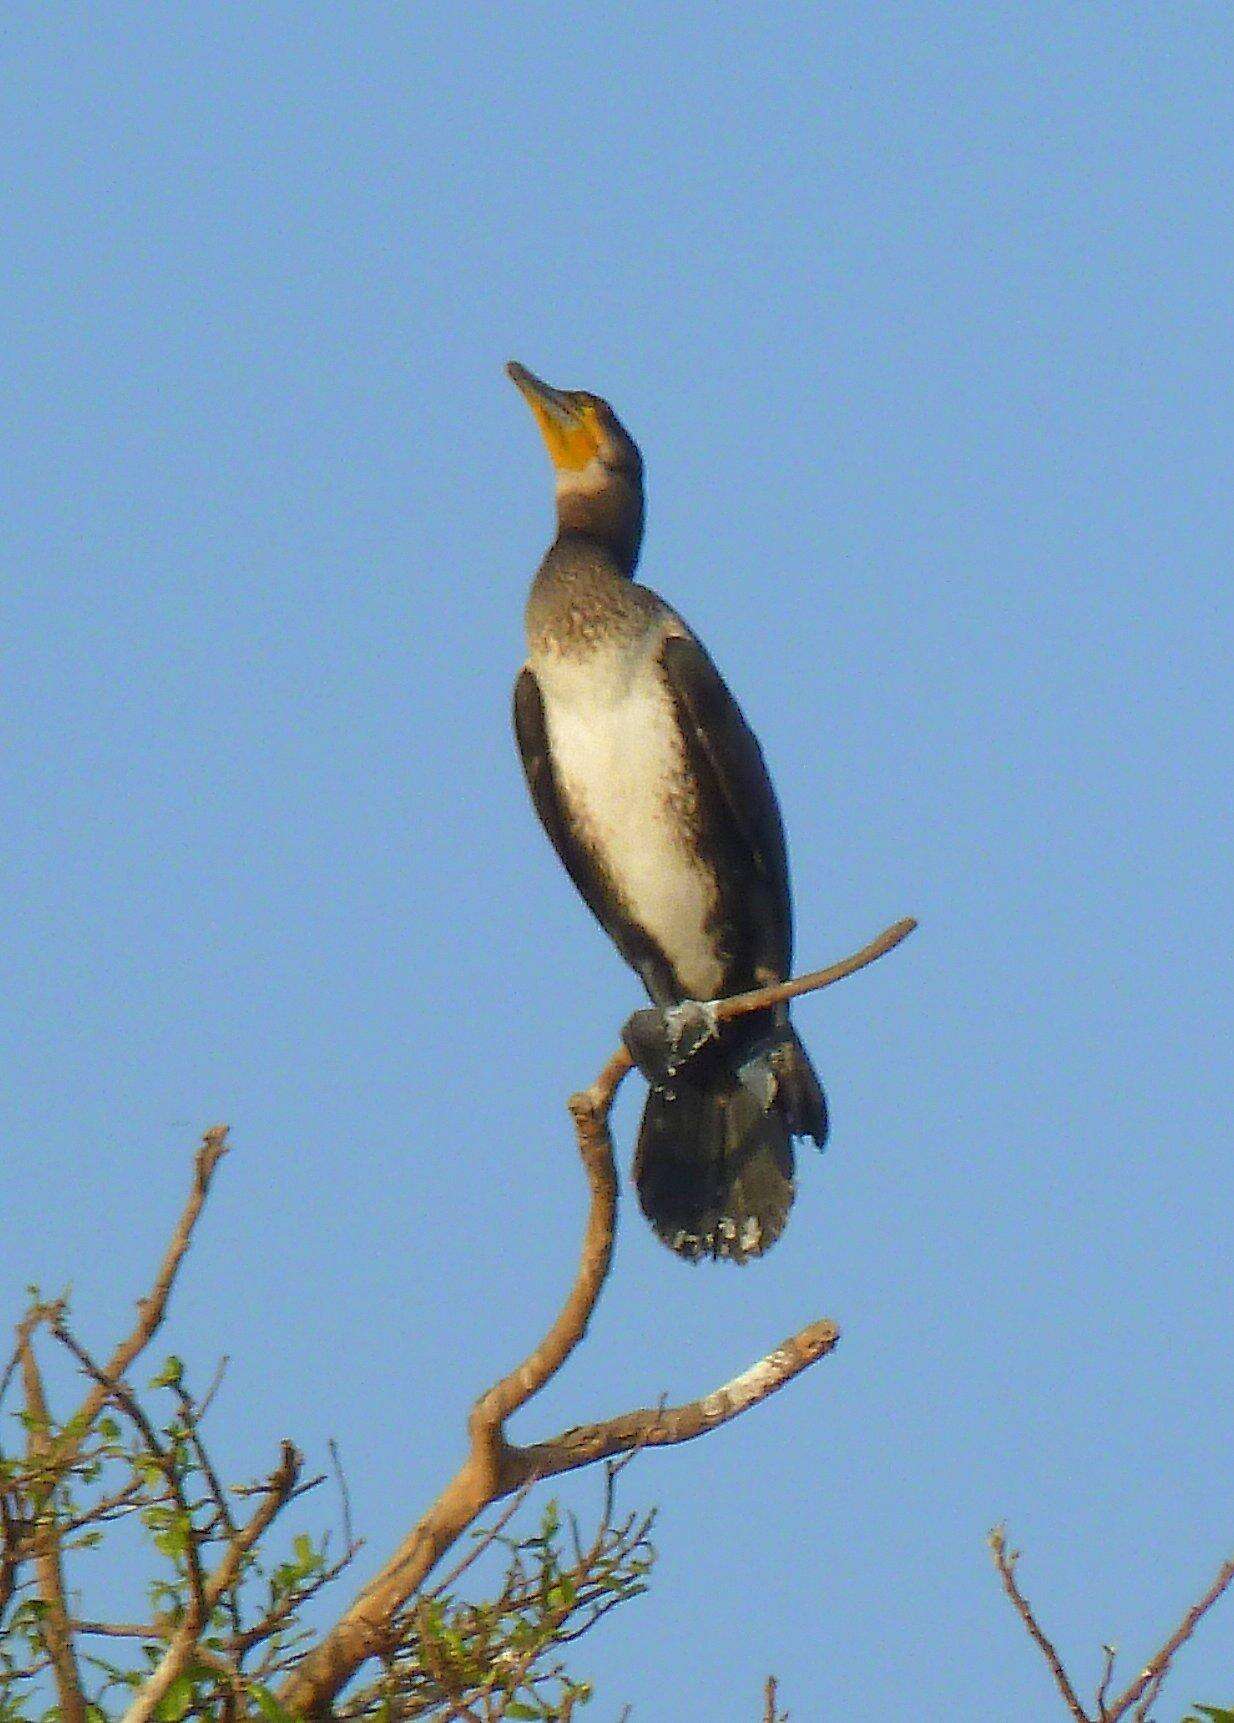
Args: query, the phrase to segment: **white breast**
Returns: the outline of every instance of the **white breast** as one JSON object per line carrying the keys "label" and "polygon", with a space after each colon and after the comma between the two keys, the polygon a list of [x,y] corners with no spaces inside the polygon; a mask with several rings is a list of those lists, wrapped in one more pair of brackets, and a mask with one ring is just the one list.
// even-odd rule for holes
{"label": "white breast", "polygon": [[650,654],[658,642],[651,640],[646,657],[634,666],[624,653],[597,652],[584,663],[538,654],[534,667],[544,701],[547,735],[560,792],[589,847],[601,857],[629,912],[662,949],[691,996],[710,999],[720,991],[723,972],[712,951],[706,926],[717,905],[713,879],[697,862],[683,825],[694,813],[697,791],[691,778],[670,701]]}

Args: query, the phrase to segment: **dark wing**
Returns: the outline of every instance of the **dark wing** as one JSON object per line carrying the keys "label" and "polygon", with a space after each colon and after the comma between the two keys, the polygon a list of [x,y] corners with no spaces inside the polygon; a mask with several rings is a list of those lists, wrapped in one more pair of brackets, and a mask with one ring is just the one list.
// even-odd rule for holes
{"label": "dark wing", "polygon": [[659,661],[681,716],[682,730],[696,777],[712,786],[725,817],[725,846],[737,868],[725,868],[734,875],[734,900],[741,899],[739,914],[757,919],[754,942],[756,960],[786,977],[791,971],[792,941],[791,897],[786,847],[779,807],[759,743],[704,647],[691,635],[669,635],[660,649]]}

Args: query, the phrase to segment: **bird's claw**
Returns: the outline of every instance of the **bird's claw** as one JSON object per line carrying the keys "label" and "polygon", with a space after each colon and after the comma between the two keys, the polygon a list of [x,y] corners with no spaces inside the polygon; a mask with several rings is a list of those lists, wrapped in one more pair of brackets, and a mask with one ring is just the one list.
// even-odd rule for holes
{"label": "bird's claw", "polygon": [[720,1037],[717,1001],[699,1001],[687,999],[671,1008],[649,1007],[633,1013],[622,1029],[622,1039],[639,1069],[651,1084],[663,1088],[710,1041]]}

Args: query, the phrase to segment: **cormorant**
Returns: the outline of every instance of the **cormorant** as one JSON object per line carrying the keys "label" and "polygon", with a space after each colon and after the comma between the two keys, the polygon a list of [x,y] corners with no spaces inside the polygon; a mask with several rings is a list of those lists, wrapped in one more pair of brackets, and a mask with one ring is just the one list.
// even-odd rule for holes
{"label": "cormorant", "polygon": [[788,977],[793,953],[789,877],[780,813],[758,742],[702,645],[676,611],[633,577],[644,528],[643,466],[636,445],[605,401],[588,392],[556,390],[514,361],[506,368],[536,417],[555,469],[558,530],[532,586],[526,609],[528,656],[515,689],[514,721],[523,764],[537,814],[574,883],[659,1010],[638,1012],[626,1029],[627,1043],[651,1081],[636,1150],[635,1175],[641,1206],[659,1237],[681,1256],[743,1260],[767,1250],[783,1229],[793,1197],[793,1135],[810,1135],[821,1148],[827,1133],[826,1103],[815,1073],[783,1006],[718,1025],[680,1002],[710,1001]]}

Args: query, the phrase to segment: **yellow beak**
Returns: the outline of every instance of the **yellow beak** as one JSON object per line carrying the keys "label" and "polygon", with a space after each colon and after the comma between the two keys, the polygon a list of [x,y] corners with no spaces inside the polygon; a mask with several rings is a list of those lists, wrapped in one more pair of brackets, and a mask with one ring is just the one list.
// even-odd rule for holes
{"label": "yellow beak", "polygon": [[507,364],[506,371],[531,407],[555,468],[559,470],[578,471],[587,466],[597,452],[598,442],[591,404],[550,386],[515,360]]}

